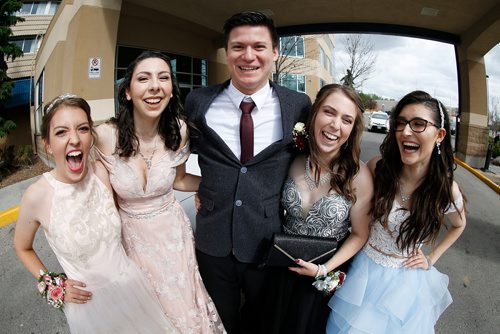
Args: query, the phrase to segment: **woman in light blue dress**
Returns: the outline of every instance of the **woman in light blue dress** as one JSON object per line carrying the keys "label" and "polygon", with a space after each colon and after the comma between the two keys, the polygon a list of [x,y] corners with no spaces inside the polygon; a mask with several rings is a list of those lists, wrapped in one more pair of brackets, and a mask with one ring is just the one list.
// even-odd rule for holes
{"label": "woman in light blue dress", "polygon": [[[374,175],[375,190],[370,237],[360,253],[356,255],[349,269],[349,277],[341,288],[331,299],[328,305],[332,308],[327,325],[327,333],[433,333],[435,322],[452,301],[448,288],[448,277],[435,269],[433,265],[458,238],[464,230],[466,222],[463,196],[453,177],[454,164],[449,127],[449,118],[441,103],[425,92],[415,91],[405,96],[397,105],[391,117],[391,129],[380,148],[382,156],[373,159],[367,164]],[[445,214],[449,220],[446,232],[440,242],[436,241],[440,228],[445,224]],[[431,245],[429,254],[423,254],[421,246],[427,243]]]}

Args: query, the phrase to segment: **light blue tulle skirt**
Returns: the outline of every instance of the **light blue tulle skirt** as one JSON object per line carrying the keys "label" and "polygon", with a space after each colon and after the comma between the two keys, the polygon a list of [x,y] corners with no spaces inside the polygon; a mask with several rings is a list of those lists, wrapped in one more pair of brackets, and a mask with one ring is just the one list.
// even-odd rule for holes
{"label": "light blue tulle skirt", "polygon": [[430,270],[397,268],[388,268],[377,264],[361,251],[354,258],[344,284],[328,302],[331,309],[327,325],[327,333],[381,333],[385,334],[394,333],[434,333],[434,326],[439,317],[452,301],[448,288],[448,276],[441,273],[434,268]]}

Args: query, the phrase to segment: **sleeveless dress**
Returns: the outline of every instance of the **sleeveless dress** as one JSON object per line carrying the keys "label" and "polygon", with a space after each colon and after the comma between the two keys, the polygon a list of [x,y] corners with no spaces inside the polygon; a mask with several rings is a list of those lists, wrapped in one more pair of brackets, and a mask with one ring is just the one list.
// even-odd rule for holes
{"label": "sleeveless dress", "polygon": [[[379,222],[372,223],[370,236],[364,247],[354,258],[349,269],[349,276],[343,285],[330,300],[329,305],[332,310],[328,319],[327,333],[378,333],[382,334],[403,333],[434,333],[434,326],[439,317],[451,303],[452,299],[448,289],[448,276],[441,273],[433,267],[429,270],[419,269],[405,269],[402,264],[410,254],[406,251],[402,251],[396,244],[400,224],[409,217],[409,211],[403,208],[395,199],[389,216],[388,229],[384,228]],[[455,202],[459,210],[463,205],[463,198],[461,197]],[[454,212],[455,208],[451,206],[446,213]]]}
{"label": "sleeveless dress", "polygon": [[[273,301],[271,301],[273,318],[269,333],[309,333],[313,334],[324,333],[329,312],[328,303],[329,298],[313,287],[314,277],[303,276],[285,269],[277,273],[278,282],[273,284]],[[308,212],[304,211],[301,195],[301,191],[309,191],[302,180],[296,181],[288,176],[283,187],[281,203],[286,211],[284,232],[290,234],[326,237],[332,238],[338,241],[344,240],[348,236],[350,227],[349,214],[352,202],[341,195],[332,192],[320,198],[313,204]],[[339,269],[345,271],[344,265]]]}
{"label": "sleeveless dress", "polygon": [[188,217],[174,195],[173,183],[176,175],[176,167],[186,161],[190,153],[188,144],[176,151],[169,150],[151,165],[144,190],[135,171],[129,166],[125,158],[120,158],[117,154],[105,155],[96,148],[96,152],[108,170],[113,188],[116,193],[122,224],[123,242],[127,255],[137,263],[148,279],[159,299],[165,313],[180,333],[223,333],[224,329],[213,302],[207,292],[200,276],[195,255],[193,231]]}
{"label": "sleeveless dress", "polygon": [[86,283],[86,290],[92,292],[92,299],[85,304],[65,303],[64,310],[71,332],[72,333],[178,333],[163,313],[160,304],[139,268],[126,255],[121,242],[121,225],[119,216],[111,193],[93,172],[92,166],[89,165],[87,174],[81,182],[74,184],[63,183],[55,179],[50,172],[43,175],[54,190],[48,225],[43,226],[47,240],[68,277]]}

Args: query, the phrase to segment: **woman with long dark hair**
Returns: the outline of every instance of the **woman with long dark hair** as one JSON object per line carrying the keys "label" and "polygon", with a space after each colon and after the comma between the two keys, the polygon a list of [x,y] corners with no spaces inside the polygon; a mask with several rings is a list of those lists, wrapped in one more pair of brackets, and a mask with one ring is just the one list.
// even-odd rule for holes
{"label": "woman with long dark hair", "polygon": [[[354,258],[349,270],[349,278],[341,289],[332,298],[329,304],[332,309],[329,317],[327,333],[349,333],[355,331],[366,333],[433,333],[436,321],[452,300],[448,288],[448,277],[432,267],[448,248],[458,239],[466,225],[464,198],[453,177],[454,165],[448,115],[441,102],[422,91],[414,91],[401,99],[392,114],[390,131],[380,147],[381,157],[374,158],[368,164],[374,175],[375,190],[373,203],[371,232],[368,241],[362,251]],[[436,241],[441,227],[447,229],[441,240]],[[430,253],[424,254],[421,246],[429,243]],[[446,214],[449,224],[445,220]]]}
{"label": "woman with long dark hair", "polygon": [[180,92],[174,76],[169,58],[160,52],[145,51],[130,64],[118,91],[119,109],[117,117],[96,128],[98,135],[96,146],[98,155],[110,173],[110,180],[116,195],[123,226],[123,242],[128,255],[139,265],[149,279],[163,307],[165,313],[181,333],[218,333],[224,330],[214,305],[207,293],[199,273],[194,251],[194,240],[190,222],[179,202],[174,198],[174,190],[187,191],[197,191],[200,177],[186,173],[185,163],[190,153],[188,139],[189,128],[180,100]]}

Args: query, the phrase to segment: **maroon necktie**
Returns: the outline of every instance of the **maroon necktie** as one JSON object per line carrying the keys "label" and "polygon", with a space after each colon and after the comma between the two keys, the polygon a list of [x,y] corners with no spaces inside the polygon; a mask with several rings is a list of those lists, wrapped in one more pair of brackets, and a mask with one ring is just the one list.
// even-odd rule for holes
{"label": "maroon necktie", "polygon": [[249,102],[241,101],[240,108],[242,111],[240,122],[240,135],[241,151],[241,155],[240,162],[245,163],[253,158],[254,142],[254,131],[253,120],[251,116],[251,113],[255,106],[255,104],[253,101]]}

